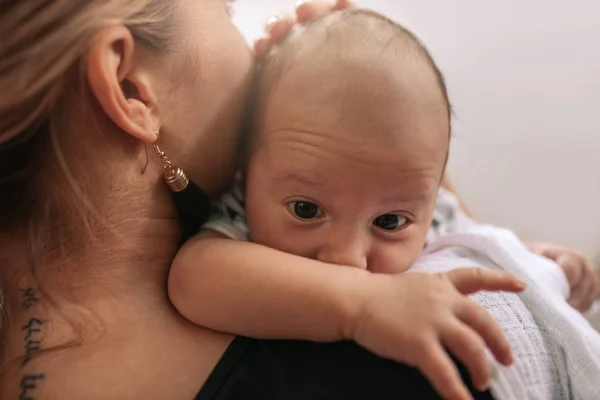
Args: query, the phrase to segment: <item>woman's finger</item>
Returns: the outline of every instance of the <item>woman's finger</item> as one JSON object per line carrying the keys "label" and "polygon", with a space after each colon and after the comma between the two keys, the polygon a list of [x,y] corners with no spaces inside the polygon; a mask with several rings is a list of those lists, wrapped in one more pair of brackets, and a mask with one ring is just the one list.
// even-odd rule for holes
{"label": "woman's finger", "polygon": [[579,311],[583,313],[584,313],[590,310],[595,302],[597,297],[597,293],[594,287],[594,286],[593,282],[588,289],[588,291],[581,301],[580,304]]}
{"label": "woman's finger", "polygon": [[262,59],[268,53],[272,46],[284,38],[290,31],[296,22],[302,23],[312,19],[320,18],[336,10],[351,8],[355,5],[349,0],[338,0],[333,4],[323,0],[314,0],[312,1],[299,1],[296,8],[296,18],[289,15],[278,15],[269,18],[265,25],[265,36],[257,40],[254,45],[254,51],[255,55],[258,59]]}
{"label": "woman's finger", "polygon": [[322,17],[330,13],[333,9],[333,4],[327,1],[321,0],[314,0],[312,1],[299,1],[296,7],[296,15],[298,22],[302,23],[310,20]]}
{"label": "woman's finger", "polygon": [[562,268],[568,281],[572,287],[577,286],[580,281],[581,281],[584,268],[579,261],[566,252],[557,256],[554,261]]}
{"label": "woman's finger", "polygon": [[421,371],[439,394],[445,399],[468,400],[472,400],[472,397],[463,382],[457,368],[445,351],[437,341],[432,341],[422,355],[418,357],[419,361],[416,365]]}
{"label": "woman's finger", "polygon": [[347,0],[337,0],[333,8],[335,10],[339,10],[350,9],[355,8],[355,5],[353,1]]}
{"label": "woman's finger", "polygon": [[547,258],[551,260],[555,260],[561,254],[562,254],[564,249],[557,246],[546,243],[538,243],[528,246],[531,251],[543,257]]}
{"label": "woman's finger", "polygon": [[483,308],[470,300],[466,299],[455,308],[455,313],[458,318],[467,325],[471,327],[475,332],[479,334],[482,339],[490,349],[495,358],[501,363],[505,365],[509,365],[513,363],[513,356],[511,346],[497,321]]}
{"label": "woman's finger", "polygon": [[450,271],[444,274],[459,291],[464,294],[470,294],[481,290],[494,291],[500,291],[519,292],[525,289],[526,283],[513,275],[502,271],[498,271],[479,268],[463,268]]}
{"label": "woman's finger", "polygon": [[255,58],[259,59],[260,60],[264,58],[270,49],[272,45],[272,40],[268,37],[262,37],[258,39],[257,39],[254,44],[254,52]]}
{"label": "woman's finger", "polygon": [[584,258],[584,262],[586,270],[589,271],[588,279],[590,279],[592,283],[592,292],[591,296],[594,301],[600,297],[600,272],[588,258]]}
{"label": "woman's finger", "polygon": [[482,392],[488,388],[491,371],[491,366],[486,354],[486,348],[484,340],[472,329],[468,326],[463,324],[456,320],[449,328],[447,332],[443,333],[441,338],[444,345],[452,354],[462,362],[470,373],[473,385]]}
{"label": "woman's finger", "polygon": [[581,304],[581,308],[583,312],[588,311],[592,307],[594,303],[600,296],[600,273],[595,267],[590,260],[583,256],[582,257],[582,261],[584,264],[584,271],[585,273],[584,278],[589,284],[586,295],[583,297],[584,299]]}
{"label": "woman's finger", "polygon": [[280,40],[287,35],[294,25],[295,21],[293,17],[289,15],[281,14],[283,15],[277,15],[269,18],[265,25],[265,33],[271,38],[273,43],[276,43]]}
{"label": "woman's finger", "polygon": [[[578,277],[578,281],[574,283],[569,301],[570,303],[573,302],[575,308],[583,312],[590,308],[594,300],[594,291],[596,280],[595,271],[587,259],[583,256],[579,259],[579,263],[577,266],[579,276]],[[586,307],[587,303],[590,305]]]}
{"label": "woman's finger", "polygon": [[594,269],[594,285],[595,295],[594,299],[596,300],[600,299],[600,273],[598,270]]}
{"label": "woman's finger", "polygon": [[585,307],[587,300],[586,298],[590,288],[590,283],[588,282],[582,281],[577,287],[573,288],[571,296],[568,300],[568,302],[572,307],[581,312],[585,312],[587,310]]}
{"label": "woman's finger", "polygon": [[594,286],[594,278],[591,273],[585,273],[585,270],[578,283],[573,287],[571,291],[571,295],[568,301],[569,304],[579,311],[584,312],[588,310],[591,306],[594,300],[594,294],[593,296]]}
{"label": "woman's finger", "polygon": [[294,25],[295,21],[294,18],[288,15],[277,15],[268,19],[265,25],[265,35],[254,42],[254,54],[257,59],[263,59],[272,47],[275,44],[283,39],[290,31]]}

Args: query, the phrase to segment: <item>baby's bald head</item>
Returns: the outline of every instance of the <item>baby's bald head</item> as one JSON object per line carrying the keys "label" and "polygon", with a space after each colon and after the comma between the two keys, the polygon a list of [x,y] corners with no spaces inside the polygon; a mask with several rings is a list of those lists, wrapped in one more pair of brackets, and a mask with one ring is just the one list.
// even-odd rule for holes
{"label": "baby's bald head", "polygon": [[307,90],[316,93],[322,88],[310,84],[330,81],[334,78],[345,80],[347,86],[352,86],[358,80],[371,80],[376,87],[377,72],[388,69],[416,84],[421,77],[423,81],[430,77],[437,85],[437,89],[450,118],[451,108],[443,76],[427,50],[415,35],[397,23],[375,12],[364,10],[350,10],[332,14],[326,17],[295,28],[286,39],[267,56],[263,64],[259,86],[260,95],[269,95],[287,74],[308,72],[299,85]]}
{"label": "baby's bald head", "polygon": [[[408,146],[411,141],[407,135],[420,142],[423,136],[414,131],[416,122],[420,131],[445,131],[445,137],[441,138],[445,164],[449,138],[451,109],[443,76],[426,49],[414,35],[402,26],[374,12],[362,10],[351,10],[336,13],[297,28],[265,58],[259,78],[253,128],[255,134],[259,135],[274,128],[286,128],[272,126],[275,120],[302,124],[297,118],[309,117],[317,122],[358,131],[374,136],[393,135],[387,139],[402,137]],[[424,117],[415,122],[417,115]]]}

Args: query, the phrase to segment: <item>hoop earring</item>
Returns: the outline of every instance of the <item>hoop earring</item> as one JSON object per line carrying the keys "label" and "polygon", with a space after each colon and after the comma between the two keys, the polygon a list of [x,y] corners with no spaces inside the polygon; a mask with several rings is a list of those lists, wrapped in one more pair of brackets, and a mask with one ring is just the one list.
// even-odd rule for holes
{"label": "hoop earring", "polygon": [[[169,190],[173,199],[178,212],[183,231],[183,241],[198,233],[202,226],[208,221],[211,211],[211,201],[204,191],[193,182],[191,182],[183,170],[172,163],[161,149],[158,144],[154,144],[153,147],[163,167],[163,179]],[[158,138],[158,132],[155,133]]]}

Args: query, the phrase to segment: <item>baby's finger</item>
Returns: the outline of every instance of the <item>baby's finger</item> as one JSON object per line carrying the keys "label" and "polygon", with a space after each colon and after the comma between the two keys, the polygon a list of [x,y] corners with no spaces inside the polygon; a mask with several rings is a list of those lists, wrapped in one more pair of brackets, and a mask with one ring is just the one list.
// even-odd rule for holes
{"label": "baby's finger", "polygon": [[483,340],[490,349],[496,359],[501,363],[505,365],[509,365],[513,363],[513,356],[511,347],[505,335],[497,321],[483,308],[470,300],[466,299],[458,305],[455,310],[456,316],[480,335]]}
{"label": "baby's finger", "polygon": [[417,366],[440,395],[445,399],[468,400],[473,399],[463,382],[455,365],[439,343],[433,341],[425,353],[421,356],[420,361]]}
{"label": "baby's finger", "polygon": [[330,13],[333,8],[333,4],[327,1],[320,0],[306,1],[302,0],[297,3],[296,10],[296,15],[298,22],[302,23],[312,19],[320,18]]}
{"label": "baby's finger", "polygon": [[491,367],[486,354],[486,349],[485,342],[473,329],[457,321],[452,324],[448,331],[442,338],[442,342],[450,352],[462,362],[470,372],[473,384],[478,390],[483,391],[488,388],[491,371]]}
{"label": "baby's finger", "polygon": [[502,271],[489,270],[481,268],[464,268],[451,271],[446,273],[447,278],[451,281],[458,291],[464,294],[470,294],[481,290],[494,291],[500,291],[519,292],[525,289],[526,283],[513,275]]}

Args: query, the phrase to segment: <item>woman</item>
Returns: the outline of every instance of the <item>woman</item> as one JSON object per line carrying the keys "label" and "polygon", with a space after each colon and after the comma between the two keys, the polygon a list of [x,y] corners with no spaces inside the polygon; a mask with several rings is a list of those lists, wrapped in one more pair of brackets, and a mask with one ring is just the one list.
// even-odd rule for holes
{"label": "woman", "polygon": [[[146,147],[157,142],[165,154],[210,195],[218,195],[233,177],[239,126],[252,76],[252,56],[230,20],[224,0],[109,0],[100,2],[84,0],[6,0],[0,5],[0,152],[0,278],[4,311],[0,398],[170,399],[297,398],[400,398],[414,391],[419,399],[435,393],[416,370],[378,358],[350,343],[324,344],[249,341],[195,327],[176,313],[166,295],[167,270],[181,240],[180,224],[168,190],[161,182],[161,164]],[[499,286],[478,282],[471,276],[449,274],[439,281],[445,291],[465,283],[468,291]],[[330,11],[325,5],[311,4],[300,7],[298,16],[306,18]],[[281,23],[258,47],[262,52],[287,27]],[[444,394],[464,398],[461,386],[447,386]]]}

